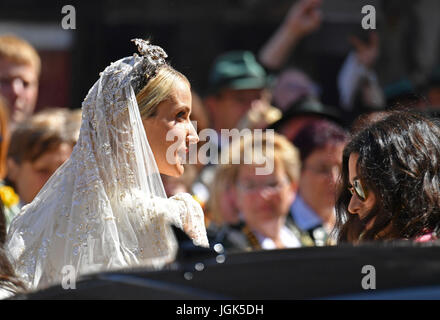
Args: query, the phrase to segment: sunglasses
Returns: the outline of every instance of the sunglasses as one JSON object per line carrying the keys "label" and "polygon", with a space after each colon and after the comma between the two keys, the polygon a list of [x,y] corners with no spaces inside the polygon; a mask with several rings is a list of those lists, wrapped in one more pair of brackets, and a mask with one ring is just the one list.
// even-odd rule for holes
{"label": "sunglasses", "polygon": [[367,192],[363,187],[359,179],[354,179],[353,181],[353,185],[350,185],[348,188],[350,192],[352,195],[356,194],[358,198],[362,201],[365,201],[367,198]]}

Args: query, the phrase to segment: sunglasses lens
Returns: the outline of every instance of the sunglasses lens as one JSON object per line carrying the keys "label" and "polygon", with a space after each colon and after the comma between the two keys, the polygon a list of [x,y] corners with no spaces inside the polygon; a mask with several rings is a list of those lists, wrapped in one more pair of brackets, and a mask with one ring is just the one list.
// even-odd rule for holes
{"label": "sunglasses lens", "polygon": [[366,195],[362,186],[359,180],[355,180],[354,183],[354,188],[357,194],[362,201],[366,200]]}

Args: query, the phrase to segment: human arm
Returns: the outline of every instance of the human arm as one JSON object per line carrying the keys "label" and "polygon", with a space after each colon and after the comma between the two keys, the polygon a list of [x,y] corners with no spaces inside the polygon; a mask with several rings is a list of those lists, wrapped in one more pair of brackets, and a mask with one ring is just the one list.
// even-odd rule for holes
{"label": "human arm", "polygon": [[320,7],[323,0],[299,0],[294,3],[289,10],[284,20],[272,36],[263,47],[259,54],[259,60],[266,68],[273,69],[277,69],[281,68],[296,45],[302,38],[319,28],[322,18]]}
{"label": "human arm", "polygon": [[209,247],[204,220],[204,213],[199,203],[188,193],[179,193],[168,199],[172,204],[171,210],[168,216],[168,220],[181,229],[192,239],[195,245],[205,247]]}
{"label": "human arm", "polygon": [[367,42],[363,42],[358,38],[354,36],[350,37],[350,41],[355,50],[348,55],[338,75],[338,86],[341,99],[341,106],[347,110],[351,110],[353,107],[354,98],[361,82],[364,81],[366,82],[370,91],[370,95],[375,96],[369,104],[379,104],[383,103],[383,99],[376,74],[373,68],[379,53],[379,40],[376,33],[371,33]]}

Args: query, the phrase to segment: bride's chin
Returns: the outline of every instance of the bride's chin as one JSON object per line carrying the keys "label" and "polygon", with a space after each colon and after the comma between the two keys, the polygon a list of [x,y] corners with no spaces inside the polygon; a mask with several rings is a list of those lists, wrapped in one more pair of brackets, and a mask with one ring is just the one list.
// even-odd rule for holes
{"label": "bride's chin", "polygon": [[177,163],[165,173],[166,175],[178,178],[179,177],[184,173],[184,167],[182,164],[178,163]]}
{"label": "bride's chin", "polygon": [[158,165],[159,170],[160,174],[178,178],[179,177],[184,173],[184,167],[183,163],[184,159],[182,159],[178,156],[176,156],[173,161],[168,162],[164,162],[160,163],[163,165]]}

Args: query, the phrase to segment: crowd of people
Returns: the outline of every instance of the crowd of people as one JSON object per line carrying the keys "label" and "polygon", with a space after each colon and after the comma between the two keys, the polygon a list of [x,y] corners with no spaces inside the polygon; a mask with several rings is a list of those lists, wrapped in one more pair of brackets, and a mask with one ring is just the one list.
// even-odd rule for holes
{"label": "crowd of people", "polygon": [[[161,267],[172,261],[177,242],[166,225],[173,223],[183,229],[197,245],[213,247],[220,243],[229,252],[337,245],[341,243],[359,244],[368,241],[406,240],[420,242],[438,240],[440,228],[440,123],[438,119],[440,74],[433,69],[424,87],[426,99],[414,94],[416,90],[401,83],[394,90],[382,88],[375,71],[375,62],[380,53],[378,34],[372,32],[365,42],[355,37],[350,40],[354,48],[342,66],[338,78],[340,106],[330,106],[320,101],[320,87],[300,67],[288,65],[288,58],[300,40],[318,29],[322,20],[319,0],[302,0],[294,3],[283,22],[259,52],[239,51],[221,53],[214,61],[207,80],[209,91],[202,95],[192,90],[188,79],[165,62],[166,53],[160,48],[138,40],[139,54],[116,61],[104,71],[85,99],[82,109],[47,108],[35,113],[41,64],[37,51],[27,42],[13,35],[0,35],[0,195],[1,199],[0,232],[1,297],[59,283],[63,265],[74,265],[79,274],[138,265]],[[238,140],[224,139],[224,130],[240,132]],[[196,163],[190,162],[192,146],[196,146]],[[259,174],[269,162],[274,164],[269,173]],[[206,139],[204,129],[210,128],[217,134]],[[170,132],[178,142],[169,139]]]}

